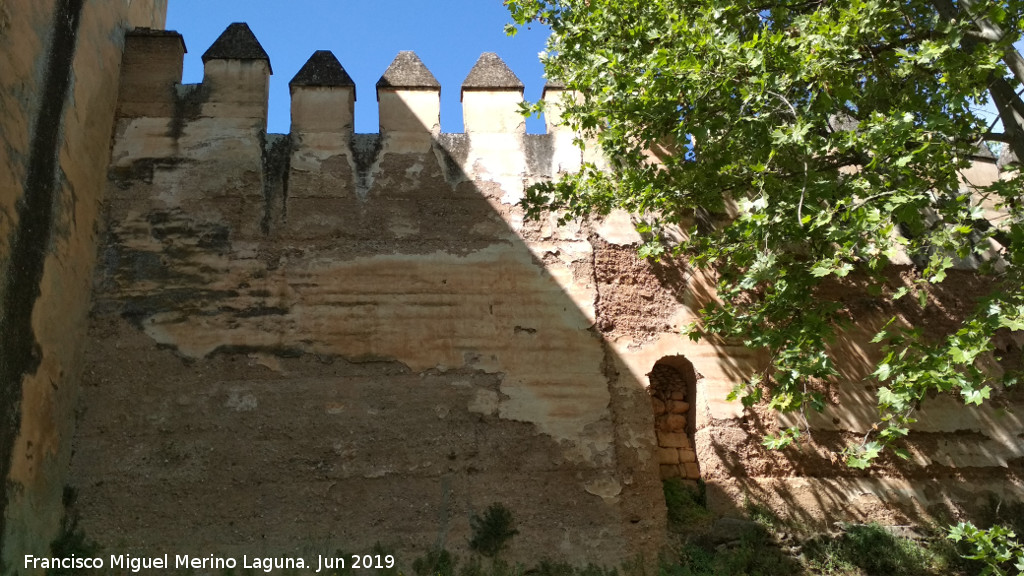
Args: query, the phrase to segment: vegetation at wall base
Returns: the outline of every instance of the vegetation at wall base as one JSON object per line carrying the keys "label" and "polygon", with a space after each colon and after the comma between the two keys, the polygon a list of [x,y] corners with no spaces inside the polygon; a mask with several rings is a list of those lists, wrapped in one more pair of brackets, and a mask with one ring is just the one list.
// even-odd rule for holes
{"label": "vegetation at wall base", "polygon": [[[842,576],[971,576],[983,574],[1012,574],[1006,565],[992,567],[984,562],[965,559],[960,555],[972,553],[970,547],[959,547],[938,532],[926,538],[909,539],[877,524],[845,525],[828,533],[820,533],[793,522],[780,519],[763,506],[748,502],[742,518],[716,519],[707,508],[703,487],[672,478],[664,482],[672,542],[659,565],[658,576],[804,576],[819,575]],[[511,562],[475,551],[464,561],[448,550],[441,548],[429,552],[411,562],[413,575],[421,576],[648,576],[641,561],[626,563],[616,569],[592,564],[582,566],[551,558],[541,558],[529,565]],[[53,554],[95,555],[102,552],[77,527],[69,524],[71,535],[63,535],[54,543]],[[240,568],[222,571],[221,576],[254,576],[264,571]],[[492,521],[497,527],[509,528],[514,522],[511,512],[501,505],[501,522]],[[101,576],[121,573],[91,570],[49,573],[67,576],[90,574]],[[334,576],[343,576],[365,572],[348,567],[324,572]],[[404,574],[398,568],[366,571],[381,576]],[[371,550],[372,554],[398,554],[378,543]],[[295,576],[310,572],[285,569],[280,576]],[[1020,510],[1010,508],[1004,512],[1012,515]],[[58,543],[74,544],[70,547],[58,548]],[[336,550],[335,557],[349,556]],[[996,505],[994,511],[998,516],[1001,507]],[[172,573],[193,574],[192,570]]]}
{"label": "vegetation at wall base", "polygon": [[817,530],[795,521],[781,519],[766,507],[748,501],[741,518],[714,519],[706,509],[702,512],[694,503],[699,501],[700,490],[669,479],[665,483],[667,496],[681,490],[691,491],[690,497],[675,496],[667,501],[672,541],[671,552],[663,557],[660,571],[663,576],[703,576],[740,574],[771,576],[829,575],[834,576],[930,576],[951,575],[972,576],[985,574],[986,563],[963,557],[970,554],[969,548],[952,543],[941,529],[916,527],[895,528],[874,524],[838,524],[828,531]]}
{"label": "vegetation at wall base", "polygon": [[705,487],[703,481],[699,482],[694,486],[679,478],[671,478],[663,481],[663,487],[670,530],[679,531],[706,526],[714,518],[707,508]]}
{"label": "vegetation at wall base", "polygon": [[1024,574],[1024,547],[1015,540],[1017,534],[1012,530],[1002,526],[995,526],[987,530],[982,530],[968,522],[962,522],[949,529],[948,538],[954,542],[963,543],[967,546],[968,552],[964,557],[984,563],[985,567],[983,574],[1002,576],[1013,573]]}
{"label": "vegetation at wall base", "polygon": [[458,563],[458,557],[453,555],[447,550],[442,548],[429,551],[426,556],[418,558],[412,564],[413,572],[418,576],[456,576],[456,567]]}

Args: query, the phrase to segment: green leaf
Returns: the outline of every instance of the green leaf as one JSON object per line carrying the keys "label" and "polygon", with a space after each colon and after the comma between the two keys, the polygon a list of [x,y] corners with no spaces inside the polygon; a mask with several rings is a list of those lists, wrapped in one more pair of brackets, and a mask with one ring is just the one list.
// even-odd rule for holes
{"label": "green leaf", "polygon": [[811,270],[811,274],[816,277],[823,277],[828,275],[832,273],[833,268],[829,265],[824,263],[817,263]]}
{"label": "green leaf", "polygon": [[961,349],[955,346],[950,348],[950,355],[953,361],[954,362],[960,364],[968,363],[973,361],[973,355],[970,355]]}
{"label": "green leaf", "polygon": [[879,381],[884,381],[888,380],[891,375],[891,365],[887,363],[883,363],[878,365],[878,366],[873,374]]}
{"label": "green leaf", "polygon": [[867,469],[870,465],[870,461],[862,456],[856,455],[852,455],[847,458],[846,462],[849,467],[857,469]]}
{"label": "green leaf", "polygon": [[964,389],[962,392],[965,404],[981,405],[982,402],[990,398],[991,390],[990,386],[986,386],[978,390],[972,389]]}
{"label": "green leaf", "polygon": [[649,242],[644,244],[639,248],[638,253],[639,257],[645,259],[651,259],[658,260],[665,252],[665,247],[659,242]]}
{"label": "green leaf", "polygon": [[878,391],[878,399],[880,404],[892,406],[896,410],[903,410],[908,404],[908,399],[906,394],[900,394],[894,393],[889,387],[881,387]]}
{"label": "green leaf", "polygon": [[794,427],[790,427],[782,431],[777,435],[769,434],[764,437],[761,444],[772,450],[778,450],[790,446],[796,439],[800,437],[800,432],[798,428]]}
{"label": "green leaf", "polygon": [[866,443],[863,447],[863,453],[865,458],[869,460],[873,460],[880,454],[882,447],[879,443],[873,441]]}

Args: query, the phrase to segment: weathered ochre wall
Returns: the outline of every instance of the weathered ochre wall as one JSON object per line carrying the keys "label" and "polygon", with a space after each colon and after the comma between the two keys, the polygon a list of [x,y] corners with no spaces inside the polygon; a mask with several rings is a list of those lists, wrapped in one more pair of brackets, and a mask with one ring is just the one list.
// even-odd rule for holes
{"label": "weathered ochre wall", "polygon": [[95,246],[94,229],[104,186],[124,30],[134,26],[163,26],[166,1],[6,0],[0,3],[0,209],[0,387],[2,414],[0,421],[0,474],[5,478],[1,527],[3,574],[18,573],[23,553],[45,555],[59,529],[82,355]]}
{"label": "weathered ochre wall", "polygon": [[[112,551],[219,554],[363,551],[381,540],[407,563],[435,545],[465,553],[470,517],[497,500],[510,508],[520,524],[510,557],[532,563],[542,556],[611,564],[640,552],[652,558],[665,533],[660,476],[701,474],[715,510],[732,513],[751,496],[806,520],[920,518],[937,506],[972,505],[985,496],[1021,498],[1021,398],[1002,393],[982,411],[962,411],[952,399],[937,399],[923,411],[911,463],[883,462],[869,473],[850,471],[831,461],[836,452],[873,422],[872,394],[861,382],[876,351],[863,344],[892,312],[941,330],[942,318],[863,307],[849,285],[821,297],[842,298],[854,312],[857,326],[836,343],[843,376],[828,389],[839,407],[813,420],[813,441],[779,453],[762,448],[760,435],[794,423],[724,400],[731,389],[768,361],[763,353],[724,341],[691,342],[679,333],[714,294],[714,279],[681,266],[637,260],[638,237],[625,213],[559,228],[553,218],[527,223],[517,204],[528,184],[579,168],[581,157],[563,128],[529,136],[505,109],[521,97],[521,85],[507,69],[483,70],[464,94],[467,134],[440,134],[438,85],[414,55],[402,53],[378,85],[381,134],[351,134],[354,89],[337,70],[320,70],[292,83],[292,134],[265,135],[268,61],[250,44],[234,58],[221,45],[207,61],[203,85],[180,86],[182,40],[172,32],[131,35],[109,174],[72,474],[84,531]],[[660,413],[674,456],[658,450],[648,375],[658,361],[693,370],[684,408],[686,435]],[[935,294],[940,310],[966,309],[973,276],[966,272],[953,294]],[[970,178],[995,178],[980,164]],[[894,268],[894,283],[910,268]]]}
{"label": "weathered ochre wall", "polygon": [[[552,137],[509,133],[438,134],[434,122],[439,92],[429,88],[381,88],[383,134],[351,135],[351,87],[293,86],[296,127],[291,136],[264,135],[266,59],[210,58],[201,86],[178,86],[180,63],[168,62],[170,76],[156,70],[156,45],[181,52],[173,35],[149,33],[130,36],[123,88],[137,95],[135,70],[167,83],[154,94],[174,94],[172,105],[125,105],[116,124],[73,468],[83,531],[111,550],[219,554],[367,551],[377,540],[390,546],[405,565],[438,544],[465,554],[472,515],[499,501],[513,511],[519,528],[510,557],[531,562],[543,557],[612,564],[640,553],[653,560],[664,536],[665,512],[653,449],[653,419],[643,385],[620,367],[595,326],[599,295],[594,266],[595,242],[634,242],[628,217],[590,229],[524,223],[516,204],[529,180],[552,177],[555,162],[580,164],[575,148],[556,149]],[[338,114],[321,123],[301,121],[317,114]]]}

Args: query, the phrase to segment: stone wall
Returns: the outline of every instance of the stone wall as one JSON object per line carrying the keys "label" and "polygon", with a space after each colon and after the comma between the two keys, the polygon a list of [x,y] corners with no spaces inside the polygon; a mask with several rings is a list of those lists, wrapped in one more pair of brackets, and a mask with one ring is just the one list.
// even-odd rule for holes
{"label": "stone wall", "polygon": [[166,1],[100,2],[81,0],[3,0],[0,4],[0,160],[0,372],[0,475],[5,479],[0,526],[3,553],[0,573],[18,573],[22,553],[46,554],[61,525],[62,502],[82,357],[92,269],[96,247],[94,229],[104,185],[110,129],[114,114],[124,30],[135,26],[163,26]]}
{"label": "stone wall", "polygon": [[[318,51],[292,80],[292,132],[265,133],[270,58],[245,25],[232,25],[205,54],[202,84],[181,85],[184,40],[174,32],[138,29],[127,37],[121,77],[105,67],[105,86],[119,88],[86,339],[80,338],[94,246],[91,234],[100,195],[60,197],[79,239],[47,257],[41,289],[25,291],[5,258],[5,313],[17,293],[36,303],[32,327],[43,358],[27,385],[22,418],[9,478],[47,477],[45,496],[19,491],[5,518],[55,527],[62,475],[56,473],[73,418],[67,402],[84,361],[71,479],[84,532],[114,553],[273,554],[367,550],[380,540],[405,564],[437,545],[465,554],[471,518],[496,501],[508,506],[519,523],[509,558],[532,562],[544,557],[611,564],[639,553],[653,558],[665,535],[661,477],[702,478],[714,509],[730,514],[753,497],[801,519],[823,522],[839,519],[920,520],[939,507],[977,506],[986,498],[1020,500],[1023,459],[1020,392],[1004,391],[979,411],[964,411],[954,398],[937,398],[922,411],[909,462],[885,461],[868,473],[836,466],[835,453],[874,421],[873,394],[862,382],[877,354],[869,338],[895,312],[940,331],[982,290],[968,270],[935,299],[941,314],[916,319],[911,311],[862,306],[855,285],[824,293],[856,310],[856,323],[835,344],[842,376],[826,386],[834,407],[810,420],[810,439],[780,453],[764,449],[760,437],[796,422],[725,400],[730,390],[768,362],[764,354],[724,340],[690,341],[679,334],[714,295],[715,279],[677,263],[640,261],[631,216],[621,213],[559,227],[555,217],[527,222],[517,204],[529,184],[577,169],[584,158],[557,119],[561,89],[547,87],[549,133],[528,136],[514,106],[522,97],[522,83],[495,55],[483,55],[462,86],[465,134],[440,133],[440,85],[414,54],[401,52],[377,84],[380,133],[352,133],[356,87],[332,54]],[[17,255],[22,210],[13,196],[5,205],[3,254]],[[115,104],[111,98],[75,99],[77,115],[105,128]],[[4,119],[5,126],[39,114],[26,99],[24,112]],[[999,176],[979,161],[971,181]],[[92,175],[107,165],[103,156],[79,167]],[[909,260],[891,271],[896,283],[912,270]],[[29,502],[46,502],[45,514],[25,515]],[[3,368],[19,377],[33,361]],[[92,150],[106,148],[96,130]],[[1007,351],[1021,342],[1007,334]],[[19,94],[12,83],[1,97]]]}
{"label": "stone wall", "polygon": [[[269,57],[244,25],[234,25],[203,55],[207,74],[200,85],[180,85],[183,40],[172,32],[139,31],[129,37],[104,214],[73,473],[84,531],[107,546],[138,553],[177,549],[203,554],[364,550],[381,540],[408,561],[439,545],[465,554],[472,516],[496,501],[505,504],[520,522],[510,557],[532,562],[540,556],[612,564],[641,552],[652,559],[665,534],[661,477],[704,480],[712,508],[729,515],[753,497],[803,520],[923,520],[938,508],[978,505],[978,493],[962,488],[964,478],[992,498],[1020,499],[1020,399],[1009,392],[971,413],[940,397],[923,412],[911,463],[887,461],[866,474],[835,465],[836,451],[873,423],[872,393],[860,384],[877,352],[866,342],[894,311],[859,307],[856,286],[842,286],[827,294],[857,311],[857,323],[835,344],[843,375],[828,387],[836,405],[810,422],[814,434],[786,452],[767,451],[760,438],[795,422],[725,400],[730,390],[768,362],[764,354],[721,340],[690,341],[679,334],[714,295],[714,279],[677,263],[640,261],[635,255],[640,239],[626,213],[558,227],[555,217],[527,222],[517,204],[529,184],[577,169],[583,158],[557,120],[560,89],[547,87],[549,134],[527,135],[513,105],[522,98],[522,83],[496,56],[484,54],[461,87],[466,133],[439,133],[439,84],[413,53],[400,53],[378,83],[380,134],[352,133],[356,87],[332,53],[318,51],[291,81],[293,127],[288,135],[265,134]],[[934,294],[944,311],[967,309],[976,278],[964,271],[955,293]],[[993,166],[978,162],[971,180],[999,177]],[[895,283],[911,270],[909,261],[891,271]],[[907,320],[935,326],[950,319],[911,317]]]}
{"label": "stone wall", "polygon": [[352,134],[353,84],[333,55],[319,51],[292,81],[292,133],[265,135],[269,59],[245,25],[233,25],[204,55],[206,74],[201,85],[179,85],[183,41],[175,33],[146,30],[129,35],[104,213],[72,474],[83,531],[109,549],[143,553],[237,554],[368,551],[378,540],[395,552],[404,566],[439,544],[465,555],[472,517],[498,501],[511,510],[519,527],[509,558],[532,562],[542,558],[614,564],[642,553],[651,561],[664,539],[665,513],[653,443],[653,419],[642,379],[624,370],[595,326],[599,309],[594,242],[621,247],[636,242],[628,216],[562,229],[552,221],[526,223],[517,204],[527,183],[579,167],[581,155],[564,136],[526,134],[515,108],[495,105],[522,98],[522,85],[496,56],[485,55],[466,80],[466,134],[439,133],[439,84],[413,53],[401,53],[379,82],[380,134]]}
{"label": "stone wall", "polygon": [[689,419],[691,390],[696,390],[696,378],[692,366],[687,363],[677,368],[660,361],[654,367],[649,375],[649,391],[655,418],[658,457],[662,479],[681,478],[695,482],[701,478],[693,442],[693,427],[689,425]]}

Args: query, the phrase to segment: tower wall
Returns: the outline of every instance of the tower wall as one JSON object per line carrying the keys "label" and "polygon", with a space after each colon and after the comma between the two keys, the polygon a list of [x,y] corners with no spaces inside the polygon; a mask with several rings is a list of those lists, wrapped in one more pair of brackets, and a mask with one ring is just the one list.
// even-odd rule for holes
{"label": "tower wall", "polygon": [[0,508],[3,574],[21,573],[23,554],[46,555],[61,526],[62,504],[82,361],[95,243],[95,228],[104,186],[111,125],[114,118],[124,30],[135,26],[160,27],[164,22],[166,1],[92,2],[81,0],[8,0],[0,4],[0,164],[0,342],[0,474],[5,482]]}

